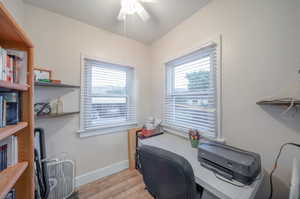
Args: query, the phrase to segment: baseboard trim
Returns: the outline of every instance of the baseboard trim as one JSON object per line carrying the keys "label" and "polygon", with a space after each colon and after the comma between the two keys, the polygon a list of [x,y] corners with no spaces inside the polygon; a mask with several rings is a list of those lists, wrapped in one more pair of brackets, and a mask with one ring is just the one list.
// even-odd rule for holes
{"label": "baseboard trim", "polygon": [[95,170],[84,174],[76,177],[75,180],[75,186],[78,187],[85,184],[95,181],[104,177],[109,176],[116,173],[124,170],[129,168],[129,162],[128,160],[124,160],[124,161],[119,162],[106,167]]}

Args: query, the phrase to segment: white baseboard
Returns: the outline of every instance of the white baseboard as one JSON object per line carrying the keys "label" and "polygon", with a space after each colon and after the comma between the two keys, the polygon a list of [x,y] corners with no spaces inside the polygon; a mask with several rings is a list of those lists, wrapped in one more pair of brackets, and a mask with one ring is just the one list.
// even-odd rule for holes
{"label": "white baseboard", "polygon": [[116,173],[129,168],[129,164],[128,160],[124,160],[124,161],[119,162],[106,167],[95,170],[84,174],[76,177],[75,180],[75,186],[78,187],[85,184],[95,181],[104,177],[109,176]]}

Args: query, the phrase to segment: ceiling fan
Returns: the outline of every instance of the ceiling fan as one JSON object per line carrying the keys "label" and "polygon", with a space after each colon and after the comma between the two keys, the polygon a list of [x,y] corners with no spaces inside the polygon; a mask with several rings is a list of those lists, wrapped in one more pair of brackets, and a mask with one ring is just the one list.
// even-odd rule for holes
{"label": "ceiling fan", "polygon": [[121,9],[118,16],[118,20],[123,21],[125,21],[127,16],[128,15],[132,15],[137,14],[143,21],[147,21],[150,17],[149,13],[146,10],[142,4],[142,2],[145,3],[153,3],[157,1],[155,0],[121,0]]}

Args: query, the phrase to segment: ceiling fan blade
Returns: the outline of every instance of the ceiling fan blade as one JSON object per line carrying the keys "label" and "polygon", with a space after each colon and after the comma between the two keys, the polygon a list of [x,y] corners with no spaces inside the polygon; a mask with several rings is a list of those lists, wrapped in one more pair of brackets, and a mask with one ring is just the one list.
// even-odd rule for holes
{"label": "ceiling fan blade", "polygon": [[124,9],[121,8],[120,13],[119,11],[118,17],[117,17],[119,21],[124,21],[126,17],[126,11],[125,13]]}
{"label": "ceiling fan blade", "polygon": [[143,21],[145,21],[149,20],[150,16],[149,14],[141,4],[137,2],[136,5],[137,10],[137,14],[140,16]]}

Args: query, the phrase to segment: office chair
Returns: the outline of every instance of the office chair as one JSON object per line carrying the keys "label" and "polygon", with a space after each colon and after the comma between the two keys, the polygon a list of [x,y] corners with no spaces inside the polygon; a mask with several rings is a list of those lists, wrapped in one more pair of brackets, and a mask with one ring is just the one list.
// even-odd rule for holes
{"label": "office chair", "polygon": [[138,150],[138,159],[140,167],[140,170],[143,176],[146,188],[151,195],[156,199],[201,199],[202,188],[196,186],[193,170],[191,166],[188,161],[184,158],[178,155],[168,151],[159,148],[143,145]]}

